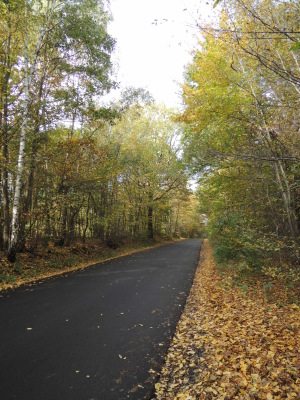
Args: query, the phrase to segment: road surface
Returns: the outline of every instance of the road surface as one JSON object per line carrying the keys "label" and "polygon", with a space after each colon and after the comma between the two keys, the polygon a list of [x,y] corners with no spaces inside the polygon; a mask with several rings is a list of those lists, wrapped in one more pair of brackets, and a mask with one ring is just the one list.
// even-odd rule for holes
{"label": "road surface", "polygon": [[138,400],[151,398],[155,381],[164,360],[165,355],[191,286],[199,255],[201,240],[194,239],[175,243],[95,265],[89,268],[39,282],[33,286],[26,286],[0,294],[0,400],[118,400],[127,399]]}

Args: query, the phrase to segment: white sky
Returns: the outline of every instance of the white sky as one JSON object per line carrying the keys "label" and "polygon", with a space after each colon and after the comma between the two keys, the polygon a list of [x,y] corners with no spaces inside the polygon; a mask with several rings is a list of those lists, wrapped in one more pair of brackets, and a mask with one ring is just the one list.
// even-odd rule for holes
{"label": "white sky", "polygon": [[[109,32],[118,42],[113,60],[118,64],[117,80],[121,83],[121,87],[131,86],[146,88],[158,102],[162,102],[171,107],[181,105],[181,100],[178,94],[180,90],[176,82],[183,82],[184,67],[191,59],[190,51],[197,45],[195,36],[199,33],[197,29],[187,25],[195,25],[198,16],[206,17],[212,8],[207,5],[207,0],[111,0],[111,10],[114,20],[109,26]],[[111,97],[118,97],[113,93]]]}

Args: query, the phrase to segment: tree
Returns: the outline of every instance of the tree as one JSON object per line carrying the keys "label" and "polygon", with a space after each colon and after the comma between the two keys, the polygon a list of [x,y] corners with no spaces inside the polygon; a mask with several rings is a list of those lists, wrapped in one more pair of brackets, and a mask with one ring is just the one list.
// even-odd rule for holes
{"label": "tree", "polygon": [[[14,191],[11,209],[11,223],[9,228],[10,201],[8,189],[9,174],[6,161],[3,170],[3,190],[5,222],[3,233],[3,244],[6,248],[9,235],[9,258],[13,260],[20,241],[20,206],[22,202],[22,189],[24,185],[24,172],[27,138],[36,137],[32,141],[31,171],[28,176],[27,198],[24,211],[28,212],[34,181],[35,158],[43,132],[47,131],[46,124],[51,121],[51,126],[63,118],[71,117],[71,134],[75,131],[75,125],[80,122],[82,126],[92,115],[94,108],[94,98],[109,90],[114,84],[110,78],[111,65],[110,56],[114,46],[114,41],[107,33],[108,13],[104,11],[104,4],[96,0],[90,1],[72,1],[48,0],[44,2],[26,0],[16,5],[14,1],[0,3],[3,11],[2,20],[8,34],[4,42],[6,55],[1,64],[4,78],[1,93],[3,114],[2,122],[4,142],[3,149],[4,159],[9,160],[9,142],[7,120],[12,125],[18,126],[17,114],[21,114],[18,159],[14,184]],[[9,94],[16,94],[19,90],[21,94],[15,102],[15,109],[8,106]],[[16,52],[12,54],[12,45],[17,41]],[[12,80],[10,76],[18,76],[18,81]],[[10,79],[9,93],[7,83]]]}
{"label": "tree", "polygon": [[28,5],[25,0],[24,15],[24,22],[25,24],[23,33],[24,49],[24,97],[20,139],[19,146],[17,169],[12,208],[11,232],[8,252],[9,250],[9,259],[14,262],[15,258],[16,248],[18,241],[19,216],[20,208],[20,201],[22,181],[22,177],[24,166],[26,137],[29,113],[29,108],[31,100],[31,96],[30,92],[36,69],[39,54],[43,44],[46,35],[50,27],[50,25],[56,4],[55,0],[51,1],[47,0],[46,10],[43,16],[44,18],[44,25],[38,33],[35,47],[30,57],[28,45],[28,23],[29,19],[28,14]]}
{"label": "tree", "polygon": [[[292,245],[298,247],[299,224],[297,183],[299,176],[297,164],[299,160],[299,118],[293,111],[299,107],[297,68],[299,54],[295,50],[295,32],[290,38],[288,33],[299,31],[297,16],[293,13],[294,3],[290,5],[291,15],[286,13],[291,2],[277,3],[270,1],[259,1],[254,8],[250,1],[225,1],[219,28],[205,28],[205,40],[195,52],[194,59],[187,71],[186,83],[183,87],[183,98],[186,106],[180,120],[185,122],[185,154],[191,166],[201,174],[200,199],[210,219],[209,228],[213,236],[227,238],[234,242],[233,237],[241,244],[238,231],[249,229],[244,241],[250,247],[249,237],[256,238],[262,249],[267,247],[267,237],[273,239],[273,249]],[[298,249],[292,254],[298,259]]]}
{"label": "tree", "polygon": [[[15,128],[10,122],[10,114],[15,110],[21,77],[17,67],[18,61],[22,51],[21,42],[22,38],[21,33],[18,28],[22,23],[22,18],[24,6],[23,2],[14,1],[4,2],[0,2],[1,23],[0,28],[1,35],[0,68],[0,125],[2,152],[1,173],[2,186],[3,216],[4,220],[1,247],[8,248],[10,227],[10,205],[9,182],[9,143],[12,137]],[[19,123],[15,120],[15,126]],[[12,89],[14,86],[15,90]]]}
{"label": "tree", "polygon": [[142,110],[137,106],[131,107],[124,115],[120,121],[113,127],[112,134],[118,135],[120,142],[120,149],[119,153],[121,169],[119,180],[126,184],[126,190],[130,195],[131,199],[135,199],[133,215],[137,213],[132,223],[136,233],[137,227],[136,225],[142,212],[146,221],[146,229],[148,238],[153,238],[154,234],[154,220],[156,211],[158,211],[158,205],[163,203],[179,190],[185,190],[187,177],[184,172],[183,167],[178,157],[178,148],[176,148],[176,137],[178,137],[178,126],[171,121],[171,115],[170,111],[163,107],[159,107],[154,104],[146,107]]}

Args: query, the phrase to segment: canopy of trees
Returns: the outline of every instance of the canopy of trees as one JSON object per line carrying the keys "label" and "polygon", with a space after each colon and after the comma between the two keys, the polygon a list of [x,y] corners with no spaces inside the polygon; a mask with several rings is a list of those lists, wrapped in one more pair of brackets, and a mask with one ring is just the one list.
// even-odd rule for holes
{"label": "canopy of trees", "polygon": [[227,0],[218,4],[222,6],[219,27],[202,26],[203,40],[199,41],[199,47],[195,50],[193,61],[188,67],[183,92],[185,108],[180,120],[186,122],[184,143],[185,156],[193,170],[199,174],[200,185],[198,195],[202,209],[209,217],[208,230],[216,245],[216,254],[222,261],[237,258],[244,261],[247,268],[259,267],[262,260],[270,259],[283,261],[290,256],[295,262],[299,262],[300,196],[299,186],[300,172],[300,126],[299,111],[300,89],[300,36],[299,3],[294,1],[253,0]]}
{"label": "canopy of trees", "polygon": [[[155,106],[151,97],[146,91],[130,88],[123,93],[121,102],[110,107],[99,107],[99,98],[117,85],[111,78],[112,67],[111,56],[116,41],[107,33],[107,25],[110,19],[105,2],[98,0],[0,0],[0,134],[1,146],[0,169],[0,247],[7,253],[10,260],[14,261],[17,253],[42,242],[46,244],[50,241],[60,245],[69,245],[76,237],[84,241],[90,237],[113,242],[126,238],[160,235],[195,235],[198,231],[195,200],[191,198],[187,188],[187,176],[179,156],[179,125],[171,120],[171,111]],[[183,216],[183,208],[190,210]]]}

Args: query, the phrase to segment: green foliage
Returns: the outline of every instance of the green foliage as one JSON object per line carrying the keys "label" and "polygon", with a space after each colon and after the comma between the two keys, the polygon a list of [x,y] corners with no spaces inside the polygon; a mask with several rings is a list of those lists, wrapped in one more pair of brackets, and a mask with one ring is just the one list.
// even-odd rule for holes
{"label": "green foliage", "polygon": [[24,271],[22,263],[18,262],[16,262],[13,269],[14,269],[14,272],[18,275],[22,275]]}
{"label": "green foliage", "polygon": [[[174,111],[155,104],[149,92],[140,88],[126,88],[119,102],[108,106],[100,105],[101,96],[117,85],[111,75],[113,65],[111,57],[116,43],[106,29],[111,18],[106,1],[92,0],[0,1],[0,134],[1,138],[0,159],[1,202],[0,207],[0,249],[8,250],[12,260],[16,258],[16,251],[27,252],[34,258],[43,250],[52,255],[49,268],[59,269],[64,265],[59,256],[62,246],[72,246],[78,238],[84,243],[91,238],[119,245],[129,239],[182,236],[194,237],[203,233],[203,222],[192,193],[187,189],[188,175],[181,156],[179,141],[182,129],[181,123],[174,121]],[[18,276],[37,273],[36,268],[17,260],[14,273]],[[71,255],[64,262],[72,267],[75,261]]]}
{"label": "green foliage", "polygon": [[63,264],[61,260],[55,258],[51,258],[53,259],[50,259],[49,264],[50,268],[58,269],[62,269]]}
{"label": "green foliage", "polygon": [[63,263],[65,265],[63,266],[70,267],[74,267],[76,265],[77,261],[75,257],[69,257],[65,259]]}
{"label": "green foliage", "polygon": [[215,253],[214,254],[217,262],[224,263],[233,260],[237,260],[245,262],[247,266],[246,268],[252,269],[256,269],[260,267],[262,262],[262,251],[257,244],[257,238],[254,231],[249,228],[249,226],[239,215],[234,216],[224,217],[216,221],[211,221],[212,227],[210,233],[212,239],[215,243],[214,248]]}
{"label": "green foliage", "polygon": [[300,47],[300,42],[297,42],[297,43],[291,46],[290,49],[292,51],[297,51]]}
{"label": "green foliage", "polygon": [[[184,123],[183,145],[184,149],[184,159],[191,171],[198,174],[199,184],[197,195],[200,209],[208,221],[207,230],[214,246],[215,256],[219,263],[231,263],[242,274],[253,271],[279,277],[285,282],[289,281],[289,270],[299,270],[299,240],[300,202],[299,191],[300,173],[298,168],[300,153],[299,117],[290,110],[299,108],[300,64],[297,35],[290,36],[288,32],[299,31],[299,20],[297,16],[297,7],[293,1],[275,2],[268,0],[253,2],[246,0],[240,1],[230,0],[225,2],[216,29],[207,26],[192,61],[188,67],[183,91],[184,109],[178,120]],[[293,268],[285,267],[294,264]]]}
{"label": "green foliage", "polygon": [[84,85],[80,85],[81,91],[85,88],[92,93],[101,93],[108,90],[112,85],[109,75],[111,68],[111,64],[110,55],[113,50],[116,41],[107,33],[107,24],[110,18],[107,12],[105,12],[102,4],[97,0],[82,0],[78,1],[71,0],[63,2],[58,17],[61,19],[59,29],[56,34],[58,48],[62,54],[70,53],[68,58],[61,59],[70,74],[74,74],[85,79]]}

